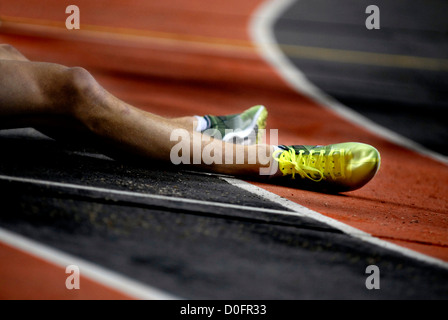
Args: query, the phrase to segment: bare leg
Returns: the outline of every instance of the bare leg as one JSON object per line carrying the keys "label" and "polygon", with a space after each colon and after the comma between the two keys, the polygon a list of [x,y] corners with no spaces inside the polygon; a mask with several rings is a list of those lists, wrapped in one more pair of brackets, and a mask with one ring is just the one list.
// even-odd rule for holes
{"label": "bare leg", "polygon": [[[251,146],[243,147],[225,143],[219,140],[206,137],[195,131],[192,125],[183,125],[177,120],[167,119],[138,109],[118,99],[99,86],[96,82],[87,72],[83,71],[78,75],[82,80],[80,86],[83,86],[82,97],[72,110],[74,117],[86,126],[88,130],[105,139],[115,143],[125,151],[134,153],[152,159],[170,162],[171,150],[178,142],[171,139],[173,131],[182,128],[188,133],[190,156],[190,163],[199,158],[203,159],[209,165],[197,164],[204,168],[215,172],[244,175],[258,175],[260,168],[266,166],[259,163],[250,163],[236,164],[236,159],[232,164],[224,165],[226,150],[232,149],[236,158],[237,152],[243,152],[245,160],[249,158],[249,154],[258,153],[259,146]],[[214,159],[218,159],[218,161],[207,159],[203,152],[205,148],[214,151]],[[264,157],[273,152],[268,146],[264,152]],[[199,148],[195,143],[201,142]],[[256,151],[250,149],[255,147]]]}
{"label": "bare leg", "polygon": [[[81,68],[70,68],[55,64],[32,62],[11,47],[0,45],[0,127],[35,126],[47,125],[60,128],[76,137],[79,132],[88,133],[117,150],[118,156],[127,157],[135,155],[168,163],[188,163],[213,172],[247,176],[272,175],[300,176],[300,180],[316,182],[321,189],[330,188],[337,192],[354,190],[361,187],[374,177],[380,165],[380,157],[378,151],[371,146],[360,143],[347,143],[307,148],[303,146],[280,147],[274,154],[280,157],[273,159],[274,146],[260,145],[243,146],[224,142],[195,131],[195,117],[167,119],[134,107],[120,100],[102,88],[88,72]],[[181,148],[179,148],[179,137],[181,137]]]}
{"label": "bare leg", "polygon": [[197,126],[197,120],[195,117],[191,116],[187,116],[185,117],[174,118],[170,120],[180,127],[187,128],[196,128]]}
{"label": "bare leg", "polygon": [[24,55],[12,46],[7,44],[0,44],[0,59],[7,60],[27,61],[29,61]]}
{"label": "bare leg", "polygon": [[[226,150],[234,149],[233,155],[236,159],[237,151],[246,153],[244,159],[248,159],[249,154],[257,153],[260,146],[251,146],[239,147],[227,144],[219,140],[207,138],[199,147],[193,145],[194,141],[202,141],[203,135],[194,131],[193,126],[189,124],[195,120],[191,117],[176,119],[167,119],[136,108],[120,100],[102,88],[88,72],[81,68],[69,68],[54,64],[29,61],[9,47],[5,47],[10,54],[5,54],[2,46],[3,52],[0,57],[0,125],[17,126],[47,124],[71,129],[76,128],[90,132],[120,150],[126,155],[130,153],[169,163],[171,150],[178,142],[171,139],[172,132],[181,127],[188,131],[192,163],[194,158],[202,158],[204,147],[214,151],[214,159],[222,159],[207,165],[202,163],[197,165],[211,171],[239,175],[259,175],[259,169],[267,165],[259,163],[223,164]],[[271,147],[262,148],[266,157],[272,153]],[[209,159],[204,159],[205,162],[210,163]]]}

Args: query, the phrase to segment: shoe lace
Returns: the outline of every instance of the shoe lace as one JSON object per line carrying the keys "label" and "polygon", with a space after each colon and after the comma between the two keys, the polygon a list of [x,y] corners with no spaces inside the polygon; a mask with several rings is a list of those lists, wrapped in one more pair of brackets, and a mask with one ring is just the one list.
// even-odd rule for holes
{"label": "shoe lace", "polygon": [[[296,152],[294,148],[288,147],[288,150],[278,150],[274,152],[273,157],[279,164],[284,174],[291,173],[293,180],[298,173],[302,178],[306,178],[316,182],[318,182],[325,179],[325,173],[331,176],[333,180],[341,177],[345,177],[346,166],[345,165],[345,150],[341,149],[337,152],[333,149],[325,156],[325,150],[321,150],[317,152],[311,149],[307,155],[304,150],[300,150],[298,154]],[[336,173],[336,167],[341,169]],[[284,169],[289,169],[286,173]],[[281,156],[276,157],[277,153]]]}

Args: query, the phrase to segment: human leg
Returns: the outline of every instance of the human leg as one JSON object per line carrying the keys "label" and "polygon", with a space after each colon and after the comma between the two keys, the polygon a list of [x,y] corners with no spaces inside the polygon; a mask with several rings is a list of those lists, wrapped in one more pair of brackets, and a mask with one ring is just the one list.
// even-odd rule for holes
{"label": "human leg", "polygon": [[[25,59],[1,59],[0,64],[0,123],[1,127],[45,126],[60,127],[76,135],[74,128],[93,134],[123,154],[131,153],[166,162],[170,160],[170,151],[177,142],[171,140],[171,132],[182,127],[188,132],[191,142],[191,159],[205,156],[201,151],[206,147],[213,151],[214,159],[225,159],[225,143],[214,139],[206,139],[202,142],[202,135],[194,130],[192,126],[183,125],[177,120],[164,118],[134,107],[120,100],[102,88],[88,72],[81,68],[70,68],[55,64],[36,62],[32,62]],[[239,174],[252,174],[258,171],[257,163],[224,164],[225,161],[206,161],[209,165],[199,162],[196,166],[206,166],[208,170],[224,173]],[[201,141],[199,148],[193,145],[193,141]],[[239,150],[248,154],[247,146]]]}
{"label": "human leg", "polygon": [[[32,62],[19,55],[16,59],[0,59],[0,125],[32,126],[44,123],[56,127],[61,127],[66,131],[75,133],[74,128],[92,134],[105,142],[125,157],[131,154],[165,162],[172,162],[173,151],[178,145],[179,141],[173,138],[173,132],[181,130],[185,141],[181,153],[188,151],[186,163],[214,172],[236,175],[259,176],[262,171],[267,175],[299,175],[303,181],[307,179],[318,183],[323,180],[340,191],[348,191],[362,186],[374,176],[379,166],[379,154],[373,147],[357,145],[332,146],[313,154],[314,148],[293,148],[279,149],[283,154],[273,154],[276,147],[262,144],[241,146],[211,138],[198,132],[190,124],[193,118],[167,119],[134,107],[120,100],[102,88],[88,72],[81,68],[70,68],[55,64]],[[327,164],[322,168],[317,167],[315,163],[321,164],[325,161],[331,161],[337,156],[339,164],[351,175],[339,177]],[[278,172],[268,167],[278,161],[282,166]]]}
{"label": "human leg", "polygon": [[24,55],[15,48],[12,46],[8,44],[0,44],[0,60],[10,60],[25,61],[29,61]]}

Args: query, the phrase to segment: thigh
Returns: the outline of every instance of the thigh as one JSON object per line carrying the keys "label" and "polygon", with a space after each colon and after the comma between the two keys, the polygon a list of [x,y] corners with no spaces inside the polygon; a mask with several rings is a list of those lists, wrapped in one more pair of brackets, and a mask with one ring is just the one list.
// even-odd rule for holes
{"label": "thigh", "polygon": [[13,116],[26,116],[52,114],[61,114],[65,113],[63,101],[71,102],[68,98],[70,88],[68,84],[70,80],[65,67],[55,64],[16,60],[0,60],[0,117]]}
{"label": "thigh", "polygon": [[24,127],[45,128],[52,128],[57,131],[61,128],[65,129],[79,127],[78,123],[72,118],[68,110],[74,98],[71,68],[56,64],[30,61],[10,47],[0,46],[0,129]]}

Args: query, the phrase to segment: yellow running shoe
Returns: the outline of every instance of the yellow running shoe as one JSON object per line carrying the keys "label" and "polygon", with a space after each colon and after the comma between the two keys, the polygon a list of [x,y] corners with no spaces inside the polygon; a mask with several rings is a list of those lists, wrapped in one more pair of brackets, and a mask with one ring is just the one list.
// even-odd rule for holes
{"label": "yellow running shoe", "polygon": [[298,187],[328,192],[339,192],[350,191],[361,188],[374,177],[380,166],[380,154],[374,147],[362,143],[351,142],[322,146],[303,146],[299,145],[291,146],[281,146],[273,153],[273,157],[278,163],[279,170],[283,173],[283,176],[289,175],[296,180],[295,185]]}

